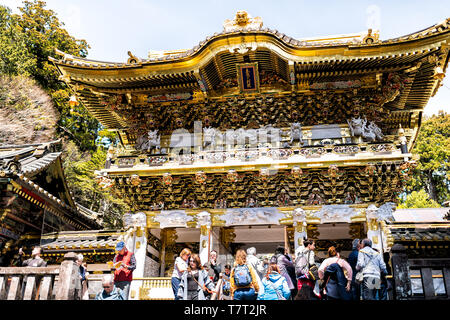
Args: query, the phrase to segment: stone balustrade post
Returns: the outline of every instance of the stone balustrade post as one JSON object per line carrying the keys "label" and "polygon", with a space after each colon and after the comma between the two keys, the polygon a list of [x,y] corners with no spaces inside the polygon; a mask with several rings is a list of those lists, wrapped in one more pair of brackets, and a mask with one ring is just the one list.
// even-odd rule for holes
{"label": "stone balustrade post", "polygon": [[79,279],[79,267],[76,262],[77,256],[74,252],[70,252],[66,254],[65,253],[63,262],[61,264],[59,274],[59,279],[56,293],[55,300],[75,300],[76,287],[76,283]]}
{"label": "stone balustrade post", "polygon": [[394,284],[394,300],[408,300],[412,296],[411,283],[409,271],[408,261],[408,257],[406,253],[406,249],[403,245],[399,244],[395,244],[391,249],[391,259],[392,269]]}

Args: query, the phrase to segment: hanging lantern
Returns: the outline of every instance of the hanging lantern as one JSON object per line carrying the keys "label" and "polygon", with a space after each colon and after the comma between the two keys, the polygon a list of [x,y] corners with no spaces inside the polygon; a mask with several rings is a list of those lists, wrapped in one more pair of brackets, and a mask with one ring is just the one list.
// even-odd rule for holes
{"label": "hanging lantern", "polygon": [[328,175],[333,178],[337,177],[339,170],[337,166],[335,165],[331,165],[328,170]]}
{"label": "hanging lantern", "polygon": [[226,176],[228,181],[232,183],[237,182],[238,178],[238,174],[237,174],[236,170],[232,169],[228,171],[227,176]]}
{"label": "hanging lantern", "polygon": [[443,70],[440,66],[437,66],[434,71],[433,78],[436,79],[443,81],[441,80],[443,80],[445,76],[445,72]]}
{"label": "hanging lantern", "polygon": [[297,178],[295,179],[300,178],[300,177],[303,173],[302,169],[298,166],[294,166],[291,170],[291,173],[292,177]]}
{"label": "hanging lantern", "polygon": [[142,181],[139,176],[140,175],[134,174],[132,175],[131,175],[130,179],[130,183],[134,186],[138,186]]}
{"label": "hanging lantern", "polygon": [[267,181],[269,176],[269,172],[268,168],[261,168],[259,174],[260,179],[263,181]]}
{"label": "hanging lantern", "polygon": [[200,184],[204,184],[206,182],[207,178],[206,174],[202,171],[200,171],[195,174],[195,181]]}
{"label": "hanging lantern", "polygon": [[72,95],[70,98],[69,103],[70,107],[74,107],[78,105],[79,104],[75,95]]}
{"label": "hanging lantern", "polygon": [[169,186],[172,185],[173,179],[172,175],[169,173],[164,173],[163,178],[162,176],[162,181],[165,186]]}

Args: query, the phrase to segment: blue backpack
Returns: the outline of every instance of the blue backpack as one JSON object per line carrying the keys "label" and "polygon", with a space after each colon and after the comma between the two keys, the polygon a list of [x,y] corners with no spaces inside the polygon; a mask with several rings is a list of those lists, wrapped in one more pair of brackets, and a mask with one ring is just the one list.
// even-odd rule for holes
{"label": "blue backpack", "polygon": [[247,265],[239,265],[235,267],[234,272],[234,281],[236,286],[239,287],[244,287],[249,285],[252,281],[250,271]]}
{"label": "blue backpack", "polygon": [[230,282],[225,280],[224,279],[223,290],[223,294],[228,296],[230,293]]}

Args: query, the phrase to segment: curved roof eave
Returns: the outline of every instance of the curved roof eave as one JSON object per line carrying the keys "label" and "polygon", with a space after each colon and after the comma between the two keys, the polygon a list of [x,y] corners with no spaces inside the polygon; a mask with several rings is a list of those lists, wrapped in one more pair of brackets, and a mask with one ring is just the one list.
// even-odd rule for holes
{"label": "curved roof eave", "polygon": [[[450,18],[442,23],[409,35],[368,44],[364,43],[338,43],[334,42],[315,44],[311,42],[296,40],[277,31],[264,28],[217,33],[212,36],[208,37],[193,48],[184,52],[152,59],[140,59],[135,63],[127,63],[105,62],[72,56],[59,51],[58,53],[64,57],[60,60],[48,57],[57,65],[79,69],[100,70],[104,71],[122,69],[131,69],[135,70],[147,66],[158,67],[159,71],[169,70],[173,73],[174,69],[187,70],[195,66],[200,67],[209,60],[210,56],[222,51],[237,49],[245,43],[249,47],[255,44],[259,47],[267,47],[275,51],[284,58],[292,60],[303,60],[309,57],[317,57],[343,54],[345,57],[351,50],[353,56],[361,56],[374,55],[407,48],[436,43],[440,41],[440,36],[450,32]],[[447,37],[443,36],[441,40],[445,41]],[[253,37],[255,41],[248,41]],[[416,45],[409,46],[412,42]],[[422,42],[417,45],[417,41]]]}

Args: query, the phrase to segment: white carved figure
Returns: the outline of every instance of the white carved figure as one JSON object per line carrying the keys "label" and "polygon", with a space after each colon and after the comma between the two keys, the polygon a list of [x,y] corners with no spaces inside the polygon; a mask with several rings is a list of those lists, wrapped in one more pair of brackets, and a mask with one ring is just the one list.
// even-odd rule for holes
{"label": "white carved figure", "polygon": [[367,208],[366,211],[366,215],[367,219],[377,219],[378,217],[377,213],[378,209],[374,204],[370,204]]}
{"label": "white carved figure", "polygon": [[272,213],[259,209],[254,210],[248,209],[243,209],[245,210],[241,210],[237,211],[233,217],[233,223],[237,223],[242,222],[250,223],[263,222],[261,221],[267,222],[269,221],[272,215]]}
{"label": "white carved figure", "polygon": [[142,212],[135,213],[137,214],[132,215],[132,222],[133,226],[138,227],[145,228],[146,226],[146,214]]}
{"label": "white carved figure", "polygon": [[161,213],[155,217],[155,221],[159,222],[161,228],[169,227],[174,226],[179,226],[181,227],[186,226],[187,222],[193,219],[192,217],[186,215],[185,211],[183,210],[171,210],[167,211],[161,211]]}
{"label": "white carved figure", "polygon": [[246,133],[244,128],[240,128],[234,131],[234,136],[236,140],[236,144],[241,145],[245,144],[245,141]]}
{"label": "white carved figure", "polygon": [[384,136],[380,128],[372,121],[369,125],[370,130],[375,133],[376,139],[377,140],[381,141],[384,137]]}
{"label": "white carved figure", "polygon": [[154,148],[159,148],[160,146],[160,136],[157,129],[153,130],[150,130],[148,133],[148,150],[149,152],[151,148],[156,147]]}
{"label": "white carved figure", "polygon": [[280,219],[286,216],[276,208],[263,207],[265,208],[240,208],[228,209],[225,215],[222,215],[220,218],[226,221],[226,225],[236,225],[259,224],[279,224],[279,219]]}
{"label": "white carved figure", "polygon": [[378,211],[378,215],[380,218],[381,219],[385,221],[393,221],[394,219],[393,212],[395,211],[396,205],[395,203],[391,202],[387,202],[379,207]]}
{"label": "white carved figure", "polygon": [[347,205],[323,205],[321,209],[313,214],[322,220],[322,222],[351,222],[351,217],[357,214],[357,211],[353,208],[352,208]]}
{"label": "white carved figure", "polygon": [[230,129],[228,129],[225,134],[226,138],[226,144],[231,147],[237,144],[242,144],[243,134],[244,129],[241,128],[236,130]]}
{"label": "white carved figure", "polygon": [[256,218],[260,221],[270,221],[271,217],[273,216],[272,212],[270,212],[263,210],[257,210],[256,213]]}
{"label": "white carved figure", "polygon": [[268,141],[268,133],[267,126],[261,126],[258,130],[257,128],[258,142],[261,143],[267,143]]}
{"label": "white carved figure", "polygon": [[295,123],[291,123],[291,130],[290,134],[291,138],[290,143],[292,144],[293,141],[299,141],[300,145],[301,144],[303,143],[302,136],[301,124],[297,122],[293,122]]}
{"label": "white carved figure", "polygon": [[293,212],[293,217],[294,221],[298,221],[297,222],[301,221],[305,221],[306,219],[306,213],[304,209],[300,208],[295,208]]}
{"label": "white carved figure", "polygon": [[363,130],[363,137],[371,142],[377,141],[378,140],[382,140],[383,136],[384,137],[382,133],[380,128],[372,121],[369,125],[364,127]]}
{"label": "white carved figure", "polygon": [[352,137],[361,137],[371,142],[378,141],[382,140],[384,136],[380,128],[372,121],[367,126],[367,119],[362,119],[360,117],[356,118],[352,118],[351,121],[347,120],[351,133]]}
{"label": "white carved figure", "polygon": [[217,131],[215,128],[211,127],[206,127],[204,128],[203,129],[203,140],[204,146],[205,148],[209,146],[212,148],[214,148],[216,144],[216,135]]}
{"label": "white carved figure", "polygon": [[366,120],[362,119],[359,117],[357,118],[352,118],[351,121],[347,120],[351,133],[352,136],[355,137],[362,136],[364,132],[364,128],[366,125]]}
{"label": "white carved figure", "polygon": [[198,225],[200,226],[203,225],[209,225],[211,222],[211,217],[210,213],[209,213],[205,211],[201,211],[197,216]]}
{"label": "white carved figure", "polygon": [[138,150],[146,151],[150,151],[154,148],[159,149],[160,147],[160,136],[157,129],[153,130],[151,130],[145,135],[146,134],[139,136],[134,147]]}
{"label": "white carved figure", "polygon": [[373,204],[369,205],[367,209],[366,210],[366,217],[369,219],[375,219],[379,221],[383,220],[386,221],[392,221],[394,218],[393,213],[396,207],[395,203],[391,202],[387,202],[378,208],[374,205]]}
{"label": "white carved figure", "polygon": [[147,139],[145,135],[146,134],[139,136],[136,141],[135,145],[135,149],[138,150],[142,150],[146,149],[147,141]]}

